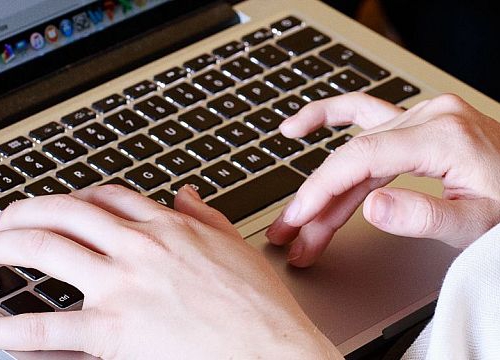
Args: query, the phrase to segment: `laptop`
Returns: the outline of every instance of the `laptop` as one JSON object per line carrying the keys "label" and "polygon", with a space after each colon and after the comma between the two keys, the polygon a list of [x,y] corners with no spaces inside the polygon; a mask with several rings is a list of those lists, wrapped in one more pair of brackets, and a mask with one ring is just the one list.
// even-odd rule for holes
{"label": "laptop", "polygon": [[[356,127],[323,128],[299,140],[288,140],[279,135],[278,124],[311,101],[351,91],[364,91],[406,108],[444,92],[455,92],[490,117],[500,114],[499,104],[317,0],[250,0],[243,2],[172,0],[74,0],[66,1],[30,0],[19,2],[2,2],[0,12],[0,175],[0,211],[18,199],[60,193],[106,183],[122,184],[170,208],[177,188],[190,183],[209,204],[220,210],[234,223],[248,242],[263,252],[317,327],[350,359],[359,358],[368,349],[390,339],[431,315],[445,272],[459,251],[433,240],[417,240],[384,234],[365,222],[359,210],[338,233],[318,263],[308,269],[296,269],[286,265],[286,249],[269,246],[263,233],[303,182],[329,153],[361,131]],[[70,285],[51,278],[36,269],[0,265],[0,315],[8,316],[25,312],[78,310],[84,302],[83,294]],[[0,352],[0,359],[91,359],[87,354],[65,352]],[[439,195],[442,189],[437,181],[403,176],[391,184]]]}

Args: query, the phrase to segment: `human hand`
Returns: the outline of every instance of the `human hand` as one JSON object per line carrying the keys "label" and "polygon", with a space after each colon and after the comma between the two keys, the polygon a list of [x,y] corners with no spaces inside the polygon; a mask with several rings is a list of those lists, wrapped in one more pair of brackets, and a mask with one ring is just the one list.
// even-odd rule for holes
{"label": "human hand", "polygon": [[0,216],[0,263],[34,267],[52,276],[76,286],[85,294],[82,311],[19,315],[0,318],[0,349],[19,350],[70,350],[81,351],[107,359],[243,359],[274,358],[299,359],[336,359],[342,357],[305,315],[264,257],[244,241],[236,230],[222,214],[204,204],[190,187],[181,188],[175,200],[176,212],[138,194],[120,187],[110,185],[78,191],[70,195],[56,195],[20,201],[8,207]]}
{"label": "human hand", "polygon": [[[288,257],[290,264],[304,268],[314,263],[329,243],[335,232],[345,223],[364,199],[363,214],[368,221],[380,229],[397,235],[437,239],[457,248],[464,248],[500,221],[500,124],[475,109],[455,95],[445,95],[423,102],[404,112],[400,108],[362,93],[352,93],[309,104],[294,116],[283,122],[280,128],[284,136],[294,138],[303,136],[324,125],[357,124],[365,130],[346,144],[336,149],[302,186],[292,201],[268,230],[267,235],[272,243],[282,245],[293,241]],[[444,189],[441,199],[406,189],[382,188],[400,174],[404,173],[441,179]]]}

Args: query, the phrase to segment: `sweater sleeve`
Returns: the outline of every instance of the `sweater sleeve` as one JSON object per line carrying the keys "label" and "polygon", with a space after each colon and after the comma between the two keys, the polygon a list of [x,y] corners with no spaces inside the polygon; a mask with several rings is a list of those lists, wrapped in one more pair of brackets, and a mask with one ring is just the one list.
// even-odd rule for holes
{"label": "sweater sleeve", "polygon": [[458,256],[449,269],[444,281],[439,297],[434,318],[406,352],[401,360],[442,359],[464,360],[475,359],[500,359],[500,223],[472,244]]}

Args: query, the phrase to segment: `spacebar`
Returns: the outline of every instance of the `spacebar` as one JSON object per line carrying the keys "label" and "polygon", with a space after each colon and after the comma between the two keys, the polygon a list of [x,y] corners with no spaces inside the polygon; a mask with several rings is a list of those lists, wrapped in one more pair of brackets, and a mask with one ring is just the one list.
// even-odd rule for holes
{"label": "spacebar", "polygon": [[282,165],[244,184],[225,193],[218,197],[208,201],[209,205],[220,211],[233,223],[235,223],[255,213],[296,192],[299,188],[306,178],[300,175],[286,166]]}

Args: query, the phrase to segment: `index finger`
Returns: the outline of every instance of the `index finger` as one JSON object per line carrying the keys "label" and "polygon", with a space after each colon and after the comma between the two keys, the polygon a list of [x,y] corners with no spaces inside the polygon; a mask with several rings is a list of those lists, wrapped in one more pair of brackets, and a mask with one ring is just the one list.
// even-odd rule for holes
{"label": "index finger", "polygon": [[390,103],[360,92],[354,92],[310,103],[302,109],[295,115],[287,119],[280,125],[280,129],[284,136],[292,138],[301,137],[320,127],[325,125],[334,126],[353,124],[359,125],[362,129],[369,129],[386,122],[401,114],[404,110]]}
{"label": "index finger", "polygon": [[318,215],[322,209],[326,207],[332,198],[346,192],[368,178],[379,178],[388,177],[410,172],[415,172],[432,177],[440,177],[449,170],[448,158],[439,156],[438,142],[430,140],[433,136],[433,131],[426,125],[392,130],[354,138],[331,154],[326,160],[306,181],[298,191],[294,199],[285,210],[283,220],[291,226],[299,227],[305,225]]}

